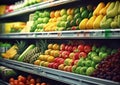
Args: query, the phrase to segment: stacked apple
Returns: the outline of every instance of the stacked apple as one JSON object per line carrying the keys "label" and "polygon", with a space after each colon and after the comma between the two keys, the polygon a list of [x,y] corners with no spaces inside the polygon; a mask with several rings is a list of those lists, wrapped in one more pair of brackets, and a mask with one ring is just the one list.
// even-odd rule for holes
{"label": "stacked apple", "polygon": [[50,16],[50,12],[47,10],[43,10],[45,11],[37,11],[34,13],[34,17],[33,20],[34,18],[34,23],[32,27],[31,28],[30,32],[41,32],[45,30],[43,29],[45,25],[49,22]]}
{"label": "stacked apple", "polygon": [[[59,31],[66,30],[67,26],[68,28],[71,20],[72,21],[73,20],[74,12],[74,8],[71,8],[67,9],[61,9],[60,13],[61,17],[60,16],[60,21],[58,21],[57,26],[57,30]],[[69,22],[69,23],[68,24],[68,22]]]}
{"label": "stacked apple", "polygon": [[55,61],[58,56],[59,58],[59,45],[57,44],[50,44],[49,43],[48,48],[49,49],[45,50],[44,55],[40,55],[36,61],[35,60],[34,64],[37,65],[53,68],[57,68],[58,63],[57,62],[53,62]]}
{"label": "stacked apple", "polygon": [[51,11],[50,14],[50,18],[49,22],[45,25],[44,30],[45,31],[56,31],[57,27],[57,22],[60,21],[61,17],[60,10],[55,10],[57,11]]}
{"label": "stacked apple", "polygon": [[120,70],[119,72],[120,64],[120,58],[119,54],[120,56],[120,51],[118,52],[113,54],[109,56],[100,63],[97,67],[97,68],[91,76],[92,76],[105,79],[112,80],[118,82],[120,82]]}

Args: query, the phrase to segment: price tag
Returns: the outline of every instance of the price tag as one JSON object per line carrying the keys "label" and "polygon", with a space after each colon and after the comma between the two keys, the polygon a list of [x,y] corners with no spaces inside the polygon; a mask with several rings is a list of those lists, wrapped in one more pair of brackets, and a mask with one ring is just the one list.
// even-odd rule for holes
{"label": "price tag", "polygon": [[86,30],[83,34],[84,37],[90,37],[90,33],[87,31]]}
{"label": "price tag", "polygon": [[111,37],[112,33],[111,35],[111,30],[109,29],[105,29],[105,38],[107,38]]}
{"label": "price tag", "polygon": [[80,33],[77,33],[77,37],[81,36],[80,35]]}
{"label": "price tag", "polygon": [[57,34],[58,38],[60,38],[62,34],[60,33]]}

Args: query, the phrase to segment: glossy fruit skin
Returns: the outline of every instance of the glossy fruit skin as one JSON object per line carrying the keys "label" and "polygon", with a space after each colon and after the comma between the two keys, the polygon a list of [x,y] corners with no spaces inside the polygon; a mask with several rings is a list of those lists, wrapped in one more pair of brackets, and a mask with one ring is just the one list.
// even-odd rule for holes
{"label": "glossy fruit skin", "polygon": [[90,45],[85,45],[84,48],[84,52],[89,53],[92,49]]}

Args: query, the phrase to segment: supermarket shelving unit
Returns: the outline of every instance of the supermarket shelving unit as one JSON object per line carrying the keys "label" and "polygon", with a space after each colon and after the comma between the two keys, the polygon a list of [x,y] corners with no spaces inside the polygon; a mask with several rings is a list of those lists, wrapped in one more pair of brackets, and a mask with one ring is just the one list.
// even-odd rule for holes
{"label": "supermarket shelving unit", "polygon": [[[108,85],[119,85],[120,83],[111,81],[109,80],[101,79],[88,76],[80,75],[81,74],[76,74],[68,72],[58,70],[44,67],[32,65],[32,64],[25,63],[17,61],[0,58],[0,64],[11,68],[19,70],[30,73],[35,74],[40,76],[44,76],[44,77],[56,80],[67,83],[67,84],[74,85]],[[15,39],[13,38],[20,39],[40,39],[38,38],[47,39],[74,39],[72,38],[79,39],[119,39],[120,37],[120,30],[119,28],[117,29],[108,29],[90,30],[80,30],[68,31],[64,31],[46,32],[40,32],[22,33],[16,33],[4,34],[0,34],[0,38],[3,39]],[[77,2],[80,0],[55,0],[57,1],[50,2],[50,1],[37,4],[20,9],[15,11],[11,13],[0,16],[0,20],[1,19],[12,17],[18,15],[25,14],[23,13],[28,13],[39,9],[43,9],[55,6],[67,4],[68,3]]]}

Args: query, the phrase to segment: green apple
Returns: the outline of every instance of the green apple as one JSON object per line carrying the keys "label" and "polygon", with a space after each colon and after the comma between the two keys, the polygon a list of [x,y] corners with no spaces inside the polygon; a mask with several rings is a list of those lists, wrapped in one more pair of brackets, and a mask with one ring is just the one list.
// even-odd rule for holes
{"label": "green apple", "polygon": [[60,24],[61,27],[66,27],[66,22],[65,21],[61,21]]}
{"label": "green apple", "polygon": [[100,48],[96,48],[96,53],[99,53],[100,52]]}
{"label": "green apple", "polygon": [[94,56],[93,58],[92,56],[92,60],[96,63],[98,63],[103,59],[98,56]]}
{"label": "green apple", "polygon": [[39,15],[40,18],[42,16],[42,12],[40,12]]}
{"label": "green apple", "polygon": [[107,53],[103,53],[101,57],[103,59],[107,57],[109,55]]}
{"label": "green apple", "polygon": [[57,23],[57,27],[61,27],[61,21],[58,21]]}
{"label": "green apple", "polygon": [[88,69],[86,71],[86,75],[90,75],[93,74],[94,70],[95,70],[94,67],[88,67]]}
{"label": "green apple", "polygon": [[75,71],[77,67],[78,66],[74,65],[72,67],[72,72],[75,73]]}
{"label": "green apple", "polygon": [[80,74],[85,75],[86,75],[86,73],[87,67],[81,67],[80,70]]}
{"label": "green apple", "polygon": [[62,18],[63,21],[67,21],[67,19],[68,15],[63,15]]}
{"label": "green apple", "polygon": [[67,10],[66,9],[62,9],[60,12],[61,17],[62,16],[67,14]]}
{"label": "green apple", "polygon": [[80,58],[77,64],[77,66],[82,66],[82,61],[86,60],[84,58]]}
{"label": "green apple", "polygon": [[43,23],[43,18],[38,18],[37,22],[40,24]]}
{"label": "green apple", "polygon": [[100,49],[101,52],[105,52],[106,50],[106,46],[102,46]]}
{"label": "green apple", "polygon": [[49,22],[49,18],[48,17],[44,17],[46,18],[43,18],[43,23],[48,23]]}
{"label": "green apple", "polygon": [[91,67],[95,67],[96,65],[97,64],[93,61],[92,60]]}
{"label": "green apple", "polygon": [[80,74],[80,71],[81,67],[77,67],[75,71],[75,73]]}
{"label": "green apple", "polygon": [[91,54],[91,58],[94,58],[92,57],[97,56],[97,53],[96,52],[92,52]]}
{"label": "green apple", "polygon": [[43,14],[44,14],[45,17],[50,17],[50,12],[46,10],[45,10]]}
{"label": "green apple", "polygon": [[90,67],[92,63],[92,61],[91,60],[87,60],[86,59],[85,64],[86,67]]}
{"label": "green apple", "polygon": [[67,21],[71,21],[73,19],[73,15],[68,15],[67,20]]}

